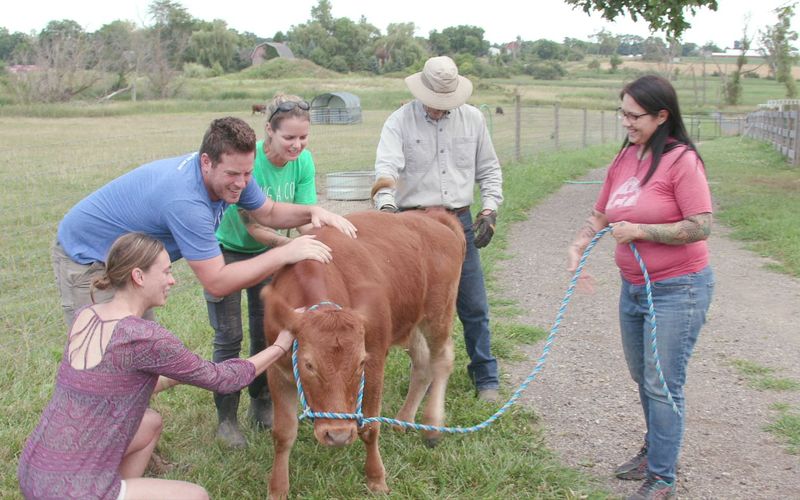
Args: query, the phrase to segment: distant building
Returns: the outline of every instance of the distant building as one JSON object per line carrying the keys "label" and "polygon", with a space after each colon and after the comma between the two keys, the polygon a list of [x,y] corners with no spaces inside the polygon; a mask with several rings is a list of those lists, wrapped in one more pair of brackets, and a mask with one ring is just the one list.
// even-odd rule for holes
{"label": "distant building", "polygon": [[[724,52],[712,52],[711,55],[713,57],[729,57],[733,58],[741,56],[742,51],[738,48],[726,48]],[[761,57],[762,55],[758,50],[750,49],[743,54],[747,57]]]}
{"label": "distant building", "polygon": [[12,74],[18,74],[27,73],[40,70],[41,68],[35,65],[11,65],[7,67],[7,71]]}
{"label": "distant building", "polygon": [[251,53],[251,61],[253,66],[259,65],[268,60],[280,57],[288,59],[294,59],[295,57],[293,53],[287,44],[279,42],[263,42],[255,47]]}

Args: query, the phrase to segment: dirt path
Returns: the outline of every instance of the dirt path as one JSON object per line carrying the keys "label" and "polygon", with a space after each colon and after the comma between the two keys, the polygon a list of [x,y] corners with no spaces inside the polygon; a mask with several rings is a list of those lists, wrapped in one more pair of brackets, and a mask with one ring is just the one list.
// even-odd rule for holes
{"label": "dirt path", "polygon": [[[779,440],[763,429],[778,415],[770,405],[784,402],[800,408],[800,392],[755,391],[739,376],[730,361],[740,358],[777,370],[775,375],[800,380],[800,281],[765,269],[768,261],[742,248],[742,244],[727,238],[728,229],[716,224],[710,242],[717,286],[707,325],[702,332],[689,367],[687,387],[687,427],[680,461],[678,494],[681,499],[751,499],[800,498],[800,456],[787,454]],[[618,495],[628,495],[637,483],[615,480],[610,471],[633,455],[641,445],[644,429],[637,393],[625,367],[617,326],[618,273],[613,261],[613,240],[609,235],[599,242],[586,267],[598,280],[595,295],[575,294],[544,369],[522,398],[542,419],[547,443],[568,465],[583,469]],[[501,265],[499,278],[506,297],[515,299],[526,312],[516,320],[550,330],[570,277],[565,272],[565,250],[576,230],[585,219],[600,187],[596,184],[565,184],[562,189],[532,211],[528,220],[514,225],[510,232],[509,249],[514,257]],[[529,374],[541,353],[542,343],[524,348],[528,361],[502,364],[507,387],[515,388]],[[602,180],[602,170],[595,170],[585,179]]]}

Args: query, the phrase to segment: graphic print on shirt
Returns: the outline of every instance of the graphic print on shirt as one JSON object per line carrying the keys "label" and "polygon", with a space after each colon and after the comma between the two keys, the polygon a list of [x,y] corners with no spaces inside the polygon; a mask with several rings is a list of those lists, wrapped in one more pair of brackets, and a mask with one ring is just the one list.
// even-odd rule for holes
{"label": "graphic print on shirt", "polygon": [[618,208],[635,206],[637,204],[641,191],[640,181],[637,177],[632,176],[615,190],[610,197],[606,207],[608,210]]}
{"label": "graphic print on shirt", "polygon": [[262,187],[262,189],[269,198],[277,202],[293,202],[295,195],[295,183],[294,180],[286,182],[279,186],[274,186],[270,185]]}

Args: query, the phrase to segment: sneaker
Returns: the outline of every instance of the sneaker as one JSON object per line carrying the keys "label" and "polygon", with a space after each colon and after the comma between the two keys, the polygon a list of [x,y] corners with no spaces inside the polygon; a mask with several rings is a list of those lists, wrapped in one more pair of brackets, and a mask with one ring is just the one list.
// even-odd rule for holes
{"label": "sneaker", "polygon": [[635,494],[627,497],[627,500],[663,500],[675,498],[676,492],[676,486],[675,481],[670,483],[655,475],[651,475],[644,481]]}
{"label": "sneaker", "polygon": [[637,454],[631,459],[617,467],[614,471],[615,476],[619,479],[626,480],[644,480],[647,476],[647,444],[644,444]]}

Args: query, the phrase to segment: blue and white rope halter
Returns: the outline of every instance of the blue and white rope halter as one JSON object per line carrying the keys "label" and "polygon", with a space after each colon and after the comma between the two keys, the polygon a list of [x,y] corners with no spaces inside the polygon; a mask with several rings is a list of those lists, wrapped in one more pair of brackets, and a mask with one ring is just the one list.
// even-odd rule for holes
{"label": "blue and white rope halter", "polygon": [[[540,356],[533,370],[505,404],[485,421],[470,427],[459,427],[434,426],[382,417],[364,417],[362,411],[363,392],[365,381],[362,373],[355,413],[313,412],[307,404],[300,379],[297,359],[298,341],[294,341],[292,351],[292,366],[302,410],[299,420],[320,418],[329,419],[356,420],[358,427],[374,422],[379,422],[416,430],[464,434],[479,431],[491,425],[513,406],[544,366],[555,338],[588,256],[600,238],[612,229],[607,227],[597,233],[591,240],[580,259],[575,272],[570,282]],[[651,327],[651,346],[654,357],[656,370],[664,392],[675,413],[682,414],[670,392],[662,372],[657,349],[657,326],[650,279],[644,263],[634,244],[630,243],[631,248],[644,276],[648,307],[648,314]],[[340,305],[325,301],[310,307],[308,311],[316,310],[320,305],[330,305],[340,309]]]}

